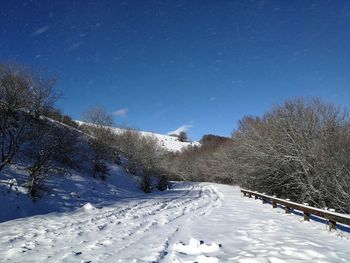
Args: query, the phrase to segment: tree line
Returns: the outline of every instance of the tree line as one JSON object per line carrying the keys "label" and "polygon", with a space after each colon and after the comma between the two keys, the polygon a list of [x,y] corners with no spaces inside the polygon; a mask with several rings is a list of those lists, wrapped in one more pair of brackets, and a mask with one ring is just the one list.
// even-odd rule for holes
{"label": "tree line", "polygon": [[169,169],[175,178],[182,180],[209,181],[223,183],[236,184],[248,189],[258,191],[299,202],[304,202],[317,207],[329,207],[341,212],[350,213],[350,126],[349,111],[333,104],[324,102],[318,98],[309,100],[297,98],[276,106],[260,117],[248,116],[239,121],[238,126],[230,138],[222,138],[215,136],[203,137],[201,147],[192,147],[169,158]]}

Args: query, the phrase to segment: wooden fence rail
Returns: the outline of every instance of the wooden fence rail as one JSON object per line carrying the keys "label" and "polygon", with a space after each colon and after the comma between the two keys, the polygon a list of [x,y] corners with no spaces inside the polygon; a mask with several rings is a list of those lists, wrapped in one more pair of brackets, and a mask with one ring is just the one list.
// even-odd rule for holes
{"label": "wooden fence rail", "polygon": [[276,208],[278,204],[283,205],[286,213],[291,213],[291,209],[295,209],[303,212],[304,220],[309,221],[310,219],[310,215],[314,215],[328,220],[330,230],[337,228],[336,224],[339,223],[344,224],[350,226],[350,215],[347,215],[329,211],[297,203],[291,201],[270,196],[253,191],[242,189],[241,191],[244,196],[248,196],[250,198],[255,197],[255,199],[262,199],[263,203],[267,202],[271,203],[273,208]]}

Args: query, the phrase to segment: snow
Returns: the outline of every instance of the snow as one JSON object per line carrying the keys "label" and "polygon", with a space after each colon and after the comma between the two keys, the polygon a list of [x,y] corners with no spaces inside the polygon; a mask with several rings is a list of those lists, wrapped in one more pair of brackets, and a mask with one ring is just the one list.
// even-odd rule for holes
{"label": "snow", "polygon": [[[175,182],[169,191],[143,194],[136,190],[124,186],[128,191],[108,186],[113,192],[96,192],[93,200],[87,202],[85,198],[76,209],[64,210],[53,213],[16,219],[0,223],[0,262],[180,262],[255,262],[277,263],[282,262],[350,262],[350,242],[348,234],[337,231],[329,232],[325,225],[315,222],[304,222],[302,217],[291,214],[285,214],[282,209],[274,209],[258,200],[242,197],[239,188],[225,185],[202,183]],[[73,202],[71,195],[67,195],[67,202]],[[68,189],[67,193],[75,192],[80,195],[79,191]],[[104,198],[110,201],[104,203]]]}
{"label": "snow", "polygon": [[210,245],[205,245],[204,241],[191,238],[188,245],[184,244],[181,242],[176,243],[174,246],[174,250],[178,252],[190,255],[197,255],[203,253],[211,253],[216,252],[220,249],[220,245],[219,245],[214,242]]}
{"label": "snow", "polygon": [[201,144],[200,143],[195,141],[185,142],[180,142],[177,137],[148,132],[141,132],[142,135],[147,136],[152,136],[157,138],[159,142],[163,149],[174,152],[181,151],[186,148],[190,146],[198,146]]}
{"label": "snow", "polygon": [[86,211],[91,211],[96,209],[91,203],[87,203],[81,208]]}
{"label": "snow", "polygon": [[2,202],[0,202],[0,222],[2,222],[14,219],[55,212],[64,212],[71,211],[90,203],[92,207],[107,205],[116,201],[126,196],[131,196],[142,195],[142,191],[138,187],[137,179],[126,173],[123,166],[110,166],[110,174],[106,182],[97,179],[93,179],[91,174],[87,173],[85,175],[72,171],[66,175],[53,175],[49,176],[45,185],[47,192],[41,198],[34,202],[28,197],[27,190],[23,184],[29,179],[24,167],[16,167],[14,166],[1,172],[0,183],[0,197]]}

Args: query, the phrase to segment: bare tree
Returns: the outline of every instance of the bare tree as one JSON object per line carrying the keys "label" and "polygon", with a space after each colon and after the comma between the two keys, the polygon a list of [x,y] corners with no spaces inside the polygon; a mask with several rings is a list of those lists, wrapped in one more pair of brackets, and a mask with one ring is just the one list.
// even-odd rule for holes
{"label": "bare tree", "polygon": [[155,137],[147,136],[143,136],[139,142],[137,154],[138,154],[138,159],[141,163],[143,170],[142,177],[142,181],[141,188],[146,192],[151,192],[153,187],[152,182],[152,176],[156,177],[159,175],[160,169],[159,165],[160,159],[163,153],[158,141]]}
{"label": "bare tree", "polygon": [[13,160],[16,155],[25,141],[26,135],[26,129],[28,122],[27,123],[28,116],[21,112],[11,111],[7,109],[2,105],[0,105],[0,144],[1,154],[0,171],[7,165],[12,163]]}
{"label": "bare tree", "polygon": [[52,173],[64,173],[68,167],[74,167],[75,162],[74,158],[77,151],[77,141],[78,136],[70,129],[45,120],[36,120],[30,131],[25,149],[25,156],[31,160],[31,164],[27,168],[29,175],[28,187],[30,196],[34,199],[40,196],[40,191],[48,176]]}
{"label": "bare tree", "polygon": [[126,167],[127,171],[136,176],[138,168],[140,165],[138,158],[138,151],[139,141],[141,140],[141,136],[139,132],[135,130],[128,128],[123,128],[122,132],[118,136],[118,142],[117,144],[120,151],[127,159],[127,163]]}
{"label": "bare tree", "polygon": [[0,149],[1,153],[0,172],[7,164],[11,163],[25,141],[30,125],[33,123],[32,116],[34,116],[38,119],[43,110],[53,106],[55,101],[58,97],[54,94],[54,82],[45,79],[40,76],[33,73],[24,66],[13,64],[0,64]]}
{"label": "bare tree", "polygon": [[0,101],[9,107],[9,109],[16,110],[24,110],[28,113],[34,114],[35,118],[39,118],[43,113],[49,109],[53,109],[55,102],[62,96],[55,91],[55,86],[56,80],[43,77],[43,74],[38,72],[33,72],[23,65],[13,64],[1,64],[0,71]]}
{"label": "bare tree", "polygon": [[139,171],[139,175],[141,178],[141,185],[142,190],[148,193],[151,192],[153,187],[152,182],[152,177],[156,178],[160,176],[164,175],[161,165],[160,166],[161,159],[164,153],[161,147],[157,138],[150,136],[145,136],[134,130],[130,129],[124,129],[122,133],[119,135],[118,144],[121,152],[128,160],[128,170],[135,174]]}
{"label": "bare tree", "polygon": [[309,202],[319,207],[330,206],[341,211],[350,210],[349,202],[350,198],[349,189],[350,169],[350,163],[346,157],[350,152],[350,138],[349,119],[347,111],[339,108],[331,104],[327,104],[317,99],[309,102],[301,99],[297,99],[293,101],[288,101],[283,105],[277,106],[261,118],[246,118],[241,122],[238,131],[233,134],[238,146],[237,162],[238,170],[245,175],[244,186],[257,190],[290,198],[299,201]]}
{"label": "bare tree", "polygon": [[83,114],[83,121],[88,123],[82,127],[83,130],[91,135],[88,139],[89,144],[93,153],[91,157],[93,165],[93,176],[98,177],[105,180],[108,172],[108,167],[106,162],[117,159],[118,154],[116,142],[116,136],[113,132],[111,127],[113,126],[113,119],[112,115],[107,112],[104,107],[100,106],[95,106],[90,108],[85,112]]}
{"label": "bare tree", "polygon": [[103,106],[99,105],[95,105],[86,110],[82,115],[82,120],[87,123],[92,124],[101,128],[102,127],[111,127],[114,125],[113,116],[107,112],[107,111]]}
{"label": "bare tree", "polygon": [[179,141],[182,142],[186,142],[188,139],[187,133],[185,131],[181,131],[178,136]]}
{"label": "bare tree", "polygon": [[31,102],[30,88],[31,84],[31,77],[19,66],[14,65],[2,64],[2,66],[0,69],[0,101],[3,105],[4,109],[8,111],[14,111],[19,110],[28,109]]}
{"label": "bare tree", "polygon": [[28,124],[26,110],[30,103],[30,94],[29,90],[30,84],[26,75],[22,74],[22,72],[15,67],[8,65],[2,65],[0,68],[0,146],[1,154],[0,171],[7,165],[11,163],[18,152],[25,139],[26,131],[26,127]]}
{"label": "bare tree", "polygon": [[52,79],[47,80],[39,75],[35,75],[32,80],[32,84],[30,88],[31,96],[31,110],[37,119],[46,112],[53,109],[56,102],[62,95],[55,91],[55,86],[56,80]]}

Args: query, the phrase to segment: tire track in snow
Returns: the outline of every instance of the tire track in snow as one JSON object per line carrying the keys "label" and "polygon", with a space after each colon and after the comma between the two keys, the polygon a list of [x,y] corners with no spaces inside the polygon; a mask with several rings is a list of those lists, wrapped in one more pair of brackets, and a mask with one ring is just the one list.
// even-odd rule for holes
{"label": "tire track in snow", "polygon": [[[195,217],[210,213],[213,208],[219,205],[218,203],[219,197],[216,192],[213,188],[209,187],[208,192],[205,197],[209,199],[204,202],[205,203],[198,205],[195,201],[193,206],[187,207],[186,206],[181,209],[182,212],[181,215],[173,217],[173,218],[164,224],[171,224],[171,223],[177,219],[183,217],[187,218],[184,220],[190,221]],[[168,248],[170,243],[173,236],[181,227],[183,220],[175,225],[176,229],[175,233],[169,236],[169,234],[162,238],[166,240],[164,243],[169,245],[161,247],[161,245],[158,250],[154,251],[155,256],[156,254],[156,259],[151,257],[145,259],[145,262],[158,262],[165,257],[168,253]],[[138,243],[147,244],[147,242],[140,242],[145,238],[142,235],[139,239],[135,240],[125,247],[118,251],[118,253],[129,248]],[[198,197],[193,201],[200,200],[203,196],[203,188],[201,188]],[[125,260],[132,260],[129,258],[125,258]],[[205,212],[207,213],[203,213],[203,209]],[[126,254],[130,254],[130,250],[129,252]]]}
{"label": "tire track in snow", "polygon": [[[126,257],[131,255],[135,245],[139,244],[153,235],[159,235],[160,244],[155,245],[153,256],[156,262],[160,261],[167,255],[172,236],[182,227],[179,219],[184,217],[188,220],[203,213],[208,213],[219,198],[211,186],[197,185],[186,189],[184,193],[176,196],[176,191],[170,191],[172,196],[158,196],[154,199],[150,198],[137,201],[133,200],[125,207],[116,206],[79,212],[62,216],[56,214],[49,218],[41,217],[35,217],[24,221],[29,224],[21,230],[27,234],[21,234],[9,232],[2,236],[0,246],[10,248],[5,252],[0,252],[0,256],[13,262],[22,262],[23,256],[30,263],[30,255],[40,254],[43,261],[52,262],[58,262],[62,261],[77,262],[93,260],[101,262],[115,259],[115,255],[122,254]],[[101,253],[100,251],[110,251],[113,247],[112,252]],[[170,225],[170,230],[164,231]],[[175,228],[176,232],[171,233]],[[58,221],[56,217],[61,217]]]}
{"label": "tire track in snow", "polygon": [[[135,245],[140,243],[144,244],[148,242],[142,242],[145,237],[145,233],[148,232],[152,235],[152,231],[157,229],[160,224],[164,226],[170,224],[177,219],[182,217],[191,212],[192,213],[202,208],[207,208],[209,203],[210,205],[213,200],[215,202],[218,198],[216,195],[214,199],[211,199],[212,195],[206,193],[206,198],[210,198],[209,200],[205,200],[204,204],[199,205],[195,201],[200,200],[203,196],[203,187],[200,187],[198,194],[194,196],[189,196],[189,192],[179,198],[172,198],[171,201],[161,207],[148,212],[149,213],[144,214],[143,218],[147,218],[147,214],[151,216],[151,219],[147,219],[143,221],[141,223],[137,228],[131,230],[129,229],[125,232],[129,233],[124,239],[124,245],[114,252],[122,257],[124,253],[125,260],[130,260],[127,256],[132,254]],[[166,241],[161,246],[160,244],[154,252],[156,259],[152,259],[151,261],[158,262],[169,253],[167,251],[169,245],[169,241],[173,235],[172,233],[169,238],[168,234],[165,237]],[[109,257],[104,257],[99,260],[103,261],[109,261],[114,256],[110,255]],[[174,213],[173,209],[177,209],[174,216],[169,216],[166,214],[164,218],[164,212]],[[202,213],[198,213],[186,218],[188,219],[199,215]],[[193,205],[188,207],[183,205],[189,203],[193,203]],[[181,225],[177,224],[175,234]],[[186,200],[179,200],[185,197],[189,198]],[[209,189],[211,194],[216,193],[210,189]],[[146,262],[150,262],[151,259],[145,259]],[[157,216],[156,220],[153,216]],[[159,223],[163,220],[163,224]],[[174,230],[174,227],[170,228]]]}
{"label": "tire track in snow", "polygon": [[[188,203],[192,202],[194,197],[194,201],[202,197],[202,191],[201,187],[198,195],[193,197],[189,196],[193,191],[194,187],[193,187],[183,195],[179,197],[173,198],[168,199],[161,202],[161,206],[146,212],[146,213],[142,212],[139,218],[148,218],[148,216],[158,217],[152,221],[153,220],[147,219],[143,221],[135,228],[130,231],[130,229],[126,231],[128,235],[124,237],[124,241],[127,238],[132,237],[137,234],[141,234],[137,240],[133,239],[126,245],[115,252],[119,253],[123,250],[127,249],[137,242],[142,238],[142,234],[148,231],[153,227],[159,225],[158,221],[162,221],[162,225],[166,225],[175,220],[183,216],[185,212],[186,207],[180,209],[180,214],[178,210],[174,212],[173,210],[183,206]],[[173,218],[168,216],[172,211],[175,215]],[[159,218],[159,215],[161,215],[166,211],[169,213],[164,216],[164,215]],[[142,208],[154,207],[152,204]],[[181,200],[187,197],[183,202]],[[179,199],[180,202],[176,203]],[[139,213],[141,209],[138,209]]]}

